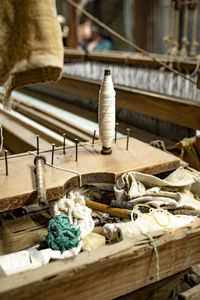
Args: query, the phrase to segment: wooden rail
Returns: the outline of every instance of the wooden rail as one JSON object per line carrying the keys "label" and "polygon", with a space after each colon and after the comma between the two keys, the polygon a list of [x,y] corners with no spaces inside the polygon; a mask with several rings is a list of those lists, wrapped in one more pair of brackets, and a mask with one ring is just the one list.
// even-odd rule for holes
{"label": "wooden rail", "polygon": [[[127,87],[123,87],[118,85],[115,85],[117,104],[117,106],[126,109],[163,120],[169,121],[176,124],[190,128],[195,129],[200,129],[200,106],[198,102],[194,101],[171,96],[163,95],[161,94],[143,91]],[[52,83],[48,85],[56,89],[59,89],[66,92],[94,100],[98,101],[98,95],[100,87],[100,83],[96,81],[92,81],[63,74],[61,79],[57,84]]]}
{"label": "wooden rail", "polygon": [[[34,299],[41,300],[46,299],[50,300],[59,299],[94,299],[98,300],[105,299],[113,299],[144,287],[156,282],[156,256],[153,247],[147,238],[143,236],[120,242],[116,244],[102,247],[95,250],[89,253],[84,252],[80,254],[72,260],[68,260],[56,261],[36,269],[5,277],[0,278],[0,296],[1,300],[5,300],[16,299],[14,300]],[[200,221],[199,220],[176,230],[167,230],[153,234],[154,241],[159,255],[159,269],[160,280],[182,271],[200,262],[200,253],[199,249],[200,239]]]}
{"label": "wooden rail", "polygon": [[[80,49],[68,48],[64,48],[64,58],[65,62],[76,60],[84,60],[95,61],[115,63],[120,63],[134,65],[141,65],[149,67],[151,66],[156,68],[160,67],[160,64],[152,59],[141,54],[136,52],[113,51],[100,51],[86,52]],[[173,58],[172,64],[174,68],[192,71],[196,68],[197,60],[193,58],[189,58],[186,60],[180,57]],[[167,63],[171,60],[169,56],[155,54],[155,56],[163,62]]]}

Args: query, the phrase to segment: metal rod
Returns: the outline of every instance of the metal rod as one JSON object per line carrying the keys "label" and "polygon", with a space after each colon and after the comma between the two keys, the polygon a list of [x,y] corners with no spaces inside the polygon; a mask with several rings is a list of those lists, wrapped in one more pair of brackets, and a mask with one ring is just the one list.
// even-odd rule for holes
{"label": "metal rod", "polygon": [[54,150],[55,144],[53,142],[52,147],[52,152],[51,165],[53,165],[54,161]]}
{"label": "metal rod", "polygon": [[75,140],[76,146],[76,156],[75,160],[78,161],[78,145],[79,141],[77,137]]}
{"label": "metal rod", "polygon": [[65,143],[66,135],[67,134],[63,133],[63,154],[67,153],[65,151]]}
{"label": "metal rod", "polygon": [[117,133],[118,131],[119,123],[116,123],[115,130],[115,144],[117,140]]}
{"label": "metal rod", "polygon": [[8,151],[6,150],[4,150],[5,158],[5,166],[6,172],[6,176],[8,176],[8,162],[7,155]]}
{"label": "metal rod", "polygon": [[128,150],[129,144],[130,130],[130,128],[125,129],[127,130],[127,139],[126,150]]}
{"label": "metal rod", "polygon": [[36,135],[37,143],[37,155],[39,155],[39,140],[40,136],[38,135]]}
{"label": "metal rod", "polygon": [[45,178],[44,170],[44,166],[46,162],[46,158],[43,156],[36,156],[34,160],[36,177],[37,196],[37,200],[38,200],[40,206],[44,206],[47,205],[46,195]]}
{"label": "metal rod", "polygon": [[92,142],[92,145],[94,145],[95,138],[96,134],[96,130],[94,130]]}

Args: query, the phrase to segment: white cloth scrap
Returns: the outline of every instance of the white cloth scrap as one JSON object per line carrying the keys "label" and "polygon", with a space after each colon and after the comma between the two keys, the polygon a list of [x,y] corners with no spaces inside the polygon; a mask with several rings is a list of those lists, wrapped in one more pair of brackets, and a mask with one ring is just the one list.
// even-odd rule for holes
{"label": "white cloth scrap", "polygon": [[198,199],[200,198],[200,176],[192,173],[186,170],[182,167],[180,167],[163,180],[159,178],[152,175],[145,174],[137,172],[131,172],[123,175],[119,178],[114,186],[114,190],[115,194],[117,200],[125,201],[129,201],[137,203],[143,203],[147,204],[156,208],[164,207],[170,209],[184,209],[200,211],[200,203]]}

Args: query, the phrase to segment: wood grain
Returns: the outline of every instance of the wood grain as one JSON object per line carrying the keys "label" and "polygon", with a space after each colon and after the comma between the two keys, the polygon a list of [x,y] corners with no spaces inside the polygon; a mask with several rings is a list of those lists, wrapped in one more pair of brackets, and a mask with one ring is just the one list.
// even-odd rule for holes
{"label": "wood grain", "polygon": [[[156,257],[152,246],[145,237],[141,237],[133,239],[126,240],[113,245],[101,247],[90,253],[81,253],[75,259],[53,262],[41,268],[6,277],[0,279],[0,300],[14,299],[16,300],[23,299],[46,299],[51,300],[58,299],[113,299],[139,289],[143,287],[156,282]],[[184,270],[195,264],[200,262],[200,253],[199,249],[200,239],[200,220],[198,220],[185,227],[174,230],[167,230],[153,234],[153,237],[159,254],[160,280],[166,278]]]}
{"label": "wood grain", "polygon": [[104,204],[89,200],[85,199],[87,207],[92,208],[90,209],[106,213],[112,216],[115,216],[127,219],[131,219],[131,215],[130,211],[129,211],[125,209],[114,208],[109,205]]}
{"label": "wood grain", "polygon": [[199,300],[200,298],[200,284],[197,285],[186,291],[181,293],[180,294],[178,299],[181,300]]}
{"label": "wood grain", "polygon": [[[132,88],[115,85],[116,95],[116,101],[117,107],[119,107],[163,120],[169,121],[176,124],[190,128],[195,129],[199,129],[200,125],[200,105],[195,101],[185,99],[181,99],[176,97],[164,95],[159,94],[151,92],[141,91]],[[63,74],[62,79],[57,83],[52,83],[47,85],[49,86],[70,93],[74,94],[94,100],[98,101],[98,95],[100,87],[100,83],[96,81],[92,81]]]}
{"label": "wood grain", "polygon": [[[130,65],[148,66],[152,66],[156,68],[160,67],[157,61],[152,60],[152,59],[141,54],[136,52],[114,51],[105,52],[103,51],[94,51],[86,53],[84,50],[71,48],[67,46],[64,50],[64,56],[65,62],[76,60],[82,61],[85,60],[90,61],[94,61],[111,62],[120,63],[126,65]],[[194,71],[198,62],[196,59],[189,59],[185,60],[180,57],[175,57],[172,63],[173,67],[179,69],[177,70],[183,69],[187,70]],[[170,62],[170,57],[163,55],[156,54],[157,58],[166,63]]]}
{"label": "wood grain", "polygon": [[[79,146],[79,158],[77,163],[75,160],[75,147],[71,146],[66,149],[66,154],[63,155],[62,147],[55,149],[54,162],[55,166],[69,169],[81,173],[82,184],[99,183],[113,183],[124,173],[132,171],[139,171],[151,174],[156,174],[175,169],[180,165],[180,159],[168,153],[161,151],[131,137],[130,139],[128,152],[126,149],[126,137],[117,139],[117,143],[112,143],[112,155],[105,156],[101,155],[101,144],[97,141],[93,147],[90,143],[86,143]],[[8,157],[9,176],[5,176],[4,163],[4,159],[0,157],[0,165],[2,169],[0,173],[0,212],[32,204],[36,202],[36,186],[34,168],[34,156],[30,154],[18,155]],[[47,193],[47,201],[54,200],[63,196],[68,188],[80,185],[79,176],[75,174],[50,167],[45,165],[45,177]],[[51,162],[51,151],[47,151],[42,153],[46,158],[47,162]]]}

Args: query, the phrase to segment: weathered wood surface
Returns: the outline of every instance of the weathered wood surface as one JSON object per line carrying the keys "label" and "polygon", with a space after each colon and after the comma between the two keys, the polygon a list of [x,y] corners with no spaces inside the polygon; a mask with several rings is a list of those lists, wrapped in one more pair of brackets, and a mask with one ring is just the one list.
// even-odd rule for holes
{"label": "weathered wood surface", "polygon": [[[126,109],[131,110],[136,112],[163,120],[169,121],[179,125],[194,129],[199,129],[200,125],[200,105],[195,101],[185,99],[181,99],[177,97],[159,94],[151,92],[137,90],[137,89],[115,85],[116,95],[116,102],[117,106]],[[87,80],[82,78],[78,78],[74,76],[69,76],[64,73],[60,81],[56,83],[52,83],[47,85],[60,90],[80,96],[88,98],[94,100],[98,100],[98,95],[100,87],[100,83],[96,81]]]}
{"label": "weathered wood surface", "polygon": [[0,229],[0,255],[2,255],[23,250],[41,243],[45,239],[43,235],[48,233],[47,226],[48,226],[48,222],[51,217],[46,211],[42,211],[33,214],[25,215],[20,217],[9,219],[10,218],[5,219],[1,218],[2,227]]}
{"label": "weathered wood surface", "polygon": [[[38,134],[40,135],[40,148],[44,150],[49,148],[51,146],[51,142],[54,141],[58,145],[62,145],[61,138],[59,139],[54,135],[51,134],[51,132],[37,126],[37,124],[30,122],[24,119],[23,116],[16,114],[12,112],[6,111],[0,106],[0,116],[1,124],[3,128],[4,136],[4,143],[6,140],[6,147],[15,153],[19,153],[27,151],[27,149],[32,150],[36,150],[36,139],[35,135]],[[0,98],[1,100],[1,95]]]}
{"label": "weathered wood surface", "polygon": [[[127,64],[149,66],[149,67],[153,66],[156,68],[160,67],[159,63],[146,56],[141,55],[141,54],[136,52],[114,51],[105,52],[103,51],[97,51],[87,52],[87,54],[84,50],[67,47],[64,50],[64,57],[65,61],[72,60],[83,60],[96,61],[109,62]],[[174,68],[193,71],[195,70],[197,64],[197,60],[193,58],[183,59],[180,57],[175,57],[172,63]],[[164,55],[155,54],[155,56],[163,62],[167,63],[171,61],[171,58]]]}
{"label": "weathered wood surface", "polygon": [[[156,174],[175,169],[180,165],[180,160],[176,157],[168,153],[161,151],[131,137],[130,139],[128,152],[126,149],[126,136],[118,139],[116,144],[112,143],[112,155],[105,156],[101,155],[101,145],[98,141],[93,147],[91,143],[86,143],[79,146],[78,162],[75,161],[75,147],[67,147],[65,156],[61,147],[55,151],[54,160],[54,165],[60,167],[69,169],[80,173],[83,184],[102,182],[114,183],[119,176],[126,172],[133,171],[139,171],[151,174]],[[33,204],[36,200],[36,186],[34,168],[34,156],[30,154],[22,154],[8,157],[9,176],[5,176],[4,161],[3,157],[0,160],[0,166],[2,169],[0,172],[0,212],[13,209],[27,205]],[[46,165],[45,170],[45,176],[48,201],[56,199],[63,196],[67,189],[74,186],[79,186],[80,180],[79,175],[53,168]],[[43,153],[46,158],[47,162],[51,163],[51,150]]]}
{"label": "weathered wood surface", "polygon": [[[0,278],[0,300],[13,299],[35,299],[39,300],[48,299],[112,299],[139,289],[143,287],[156,282],[156,257],[152,246],[147,238],[142,237],[123,241],[113,245],[101,247],[90,253],[81,253],[75,259],[68,261],[61,261],[53,262],[41,268],[6,277]],[[199,249],[200,241],[200,220],[198,220],[185,227],[174,230],[165,230],[163,235],[161,232],[153,234],[159,255],[160,279],[161,280],[186,269],[195,264],[200,262],[200,253]]]}
{"label": "weathered wood surface", "polygon": [[172,276],[166,278],[160,281],[142,288],[138,290],[123,296],[119,297],[118,300],[133,300],[137,299],[146,300],[166,300],[173,299],[173,298],[171,298],[173,294],[175,299],[173,300],[177,299],[176,295],[180,289],[181,285],[184,280],[184,276],[190,271],[190,269],[186,269],[186,270],[180,272]]}
{"label": "weathered wood surface", "polygon": [[198,285],[197,285],[186,291],[182,293],[181,292],[178,299],[181,300],[199,300],[200,298],[200,284]]}

